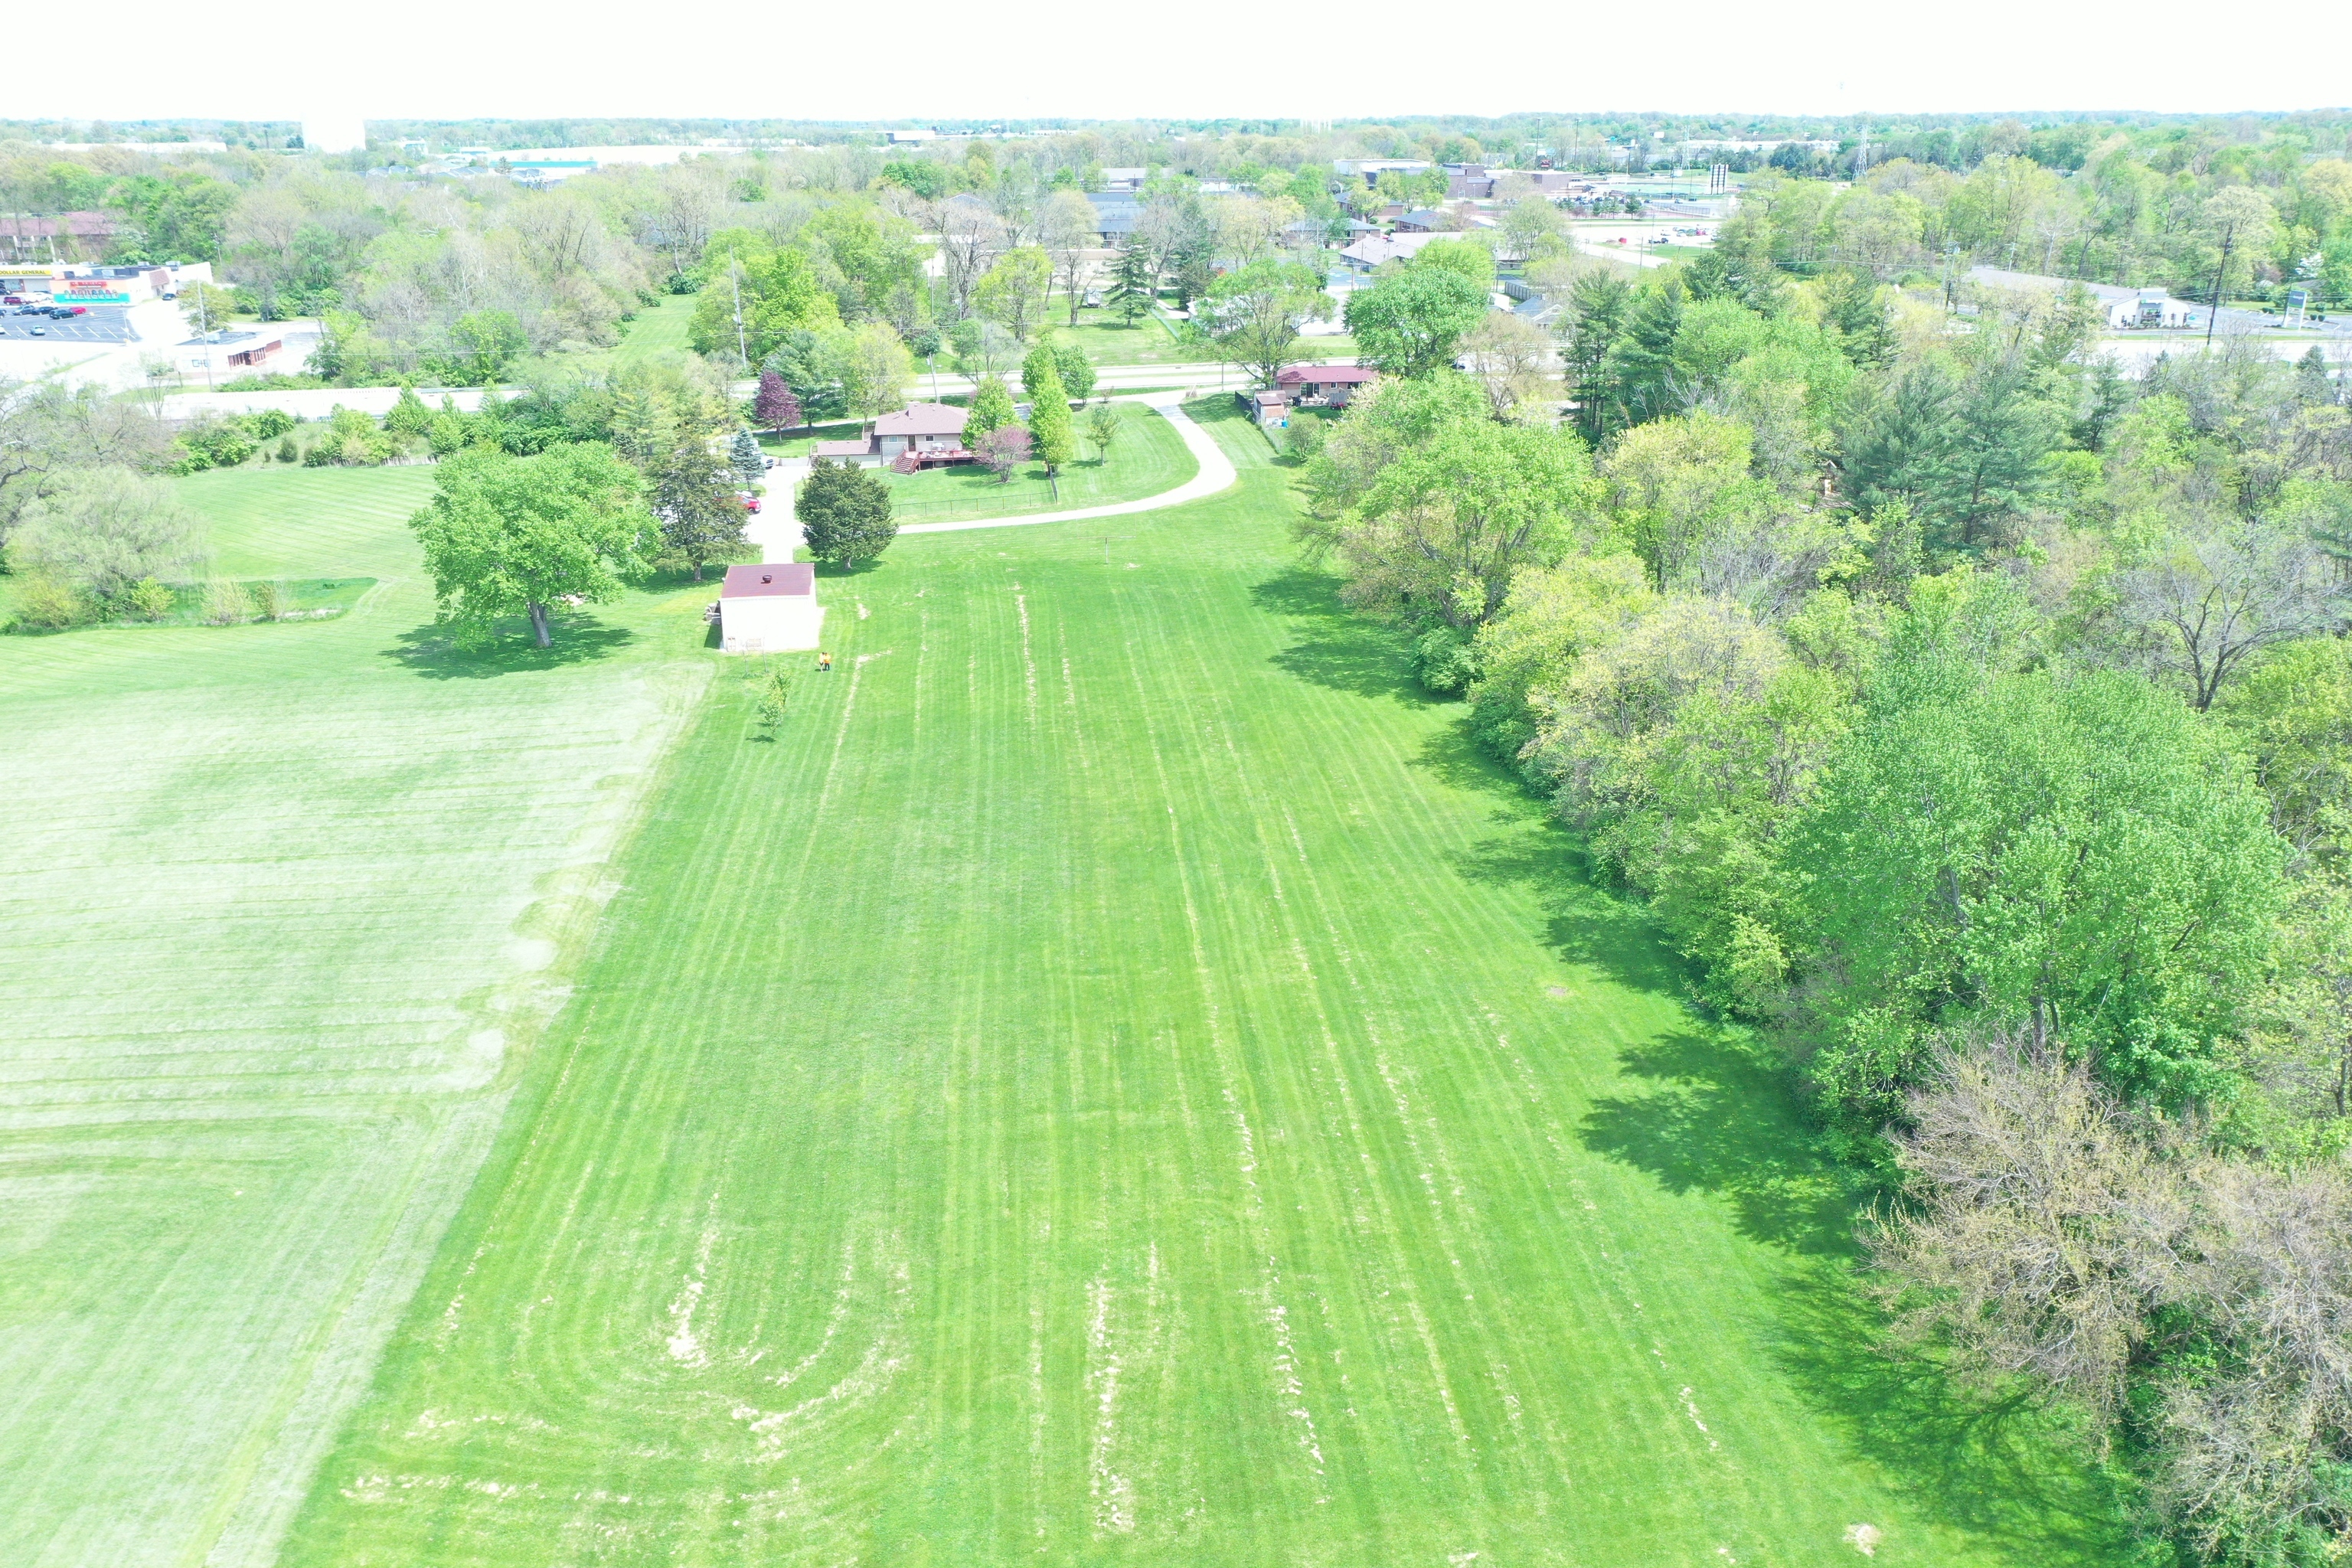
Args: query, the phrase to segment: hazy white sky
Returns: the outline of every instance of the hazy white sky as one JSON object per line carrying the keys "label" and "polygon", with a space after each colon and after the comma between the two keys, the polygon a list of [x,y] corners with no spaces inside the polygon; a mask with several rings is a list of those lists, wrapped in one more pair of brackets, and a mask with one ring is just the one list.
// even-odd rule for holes
{"label": "hazy white sky", "polygon": [[368,5],[245,0],[202,5],[132,0],[95,26],[34,48],[14,48],[0,78],[0,116],[297,118],[307,112],[415,117],[664,114],[851,119],[920,117],[1339,116],[1629,109],[1823,112],[2126,109],[2209,111],[2312,108],[2352,101],[2352,49],[2295,42],[2273,12],[2059,0],[1982,0],[1958,5],[1663,3],[1493,6],[1366,0],[1339,4],[1139,5],[1090,0],[882,0],[874,4],[709,0],[681,5],[521,5],[510,0],[415,0]]}

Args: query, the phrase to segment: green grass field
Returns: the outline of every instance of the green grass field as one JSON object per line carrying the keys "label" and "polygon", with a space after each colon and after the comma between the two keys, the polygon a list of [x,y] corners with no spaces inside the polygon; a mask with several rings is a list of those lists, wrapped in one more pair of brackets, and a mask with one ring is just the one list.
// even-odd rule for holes
{"label": "green grass field", "polygon": [[212,524],[216,569],[235,577],[375,577],[358,605],[336,620],[225,627],[101,629],[0,640],[0,1562],[16,1568],[263,1563],[488,1151],[528,1050],[560,1005],[648,783],[709,674],[692,590],[636,596],[574,640],[583,660],[451,660],[423,632],[431,609],[403,521],[430,488],[429,469],[253,469],[180,481]]}
{"label": "green grass field", "polygon": [[[752,664],[727,664],[679,738],[560,1018],[522,1062],[500,1137],[285,1546],[288,1564],[1152,1563],[1808,1564],[1857,1561],[1848,1531],[1875,1526],[1881,1563],[2113,1562],[2108,1497],[2032,1426],[1951,1402],[1932,1374],[1881,1361],[1842,1268],[1852,1193],[1809,1145],[1780,1074],[1759,1050],[1681,1008],[1673,968],[1635,912],[1580,881],[1566,835],[1465,742],[1458,708],[1419,696],[1385,634],[1339,611],[1329,582],[1293,563],[1262,437],[1204,403],[1244,482],[1209,503],[1103,522],[901,540],[877,570],[824,580],[835,673],[798,672],[790,717],[772,742],[749,719]],[[699,654],[676,626],[562,673],[587,681]],[[194,1151],[145,1189],[161,1195],[230,1179]],[[52,1466],[96,1497],[144,1476],[69,1457]],[[552,701],[550,680],[528,671],[457,685]],[[310,1089],[278,1077],[245,1092],[299,1106]],[[71,1258],[98,1245],[67,1215],[52,1228]],[[418,758],[412,787],[446,788],[446,759]],[[515,750],[551,775],[543,732]],[[399,668],[426,705],[449,688]]]}
{"label": "green grass field", "polygon": [[1080,447],[1087,455],[1061,471],[1057,496],[1041,465],[1026,465],[1003,482],[977,467],[958,467],[909,475],[881,471],[892,489],[894,516],[902,523],[1002,516],[1117,503],[1163,492],[1193,479],[1199,467],[1171,424],[1154,411],[1139,405],[1125,404],[1126,420],[1107,458],[1097,461],[1080,427]]}
{"label": "green grass field", "polygon": [[614,368],[633,362],[690,353],[687,333],[697,300],[692,295],[664,295],[656,306],[641,309],[628,324],[621,342],[610,353]]}
{"label": "green grass field", "polygon": [[814,1563],[1822,1564],[1857,1561],[1845,1532],[1874,1525],[1885,1564],[2118,1562],[2111,1497],[2033,1423],[1956,1402],[1929,1371],[1882,1360],[1844,1269],[1851,1187],[1811,1147],[1769,1055],[1677,1005],[1678,975],[1635,911],[1580,880],[1568,836],[1465,742],[1458,707],[1422,697],[1383,630],[1346,615],[1286,542],[1286,476],[1227,403],[1201,402],[1244,483],[1207,503],[1097,522],[901,539],[877,569],[822,581],[836,672],[802,671],[773,741],[750,721],[754,664],[708,651],[696,587],[660,587],[561,626],[556,653],[457,657],[437,641],[404,520],[430,470],[249,469],[184,480],[226,575],[377,580],[334,621],[0,637],[0,1558],[25,1568]]}

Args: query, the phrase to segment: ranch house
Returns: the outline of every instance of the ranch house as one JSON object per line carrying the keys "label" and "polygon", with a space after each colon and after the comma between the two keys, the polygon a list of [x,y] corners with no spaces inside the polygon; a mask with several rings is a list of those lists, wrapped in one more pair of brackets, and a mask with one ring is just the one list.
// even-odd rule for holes
{"label": "ranch house", "polygon": [[1287,368],[1280,372],[1276,382],[1279,391],[1307,405],[1344,408],[1356,393],[1378,374],[1370,366],[1306,365]]}
{"label": "ranch house", "polygon": [[961,437],[968,414],[965,409],[938,404],[918,403],[868,423],[859,439],[816,443],[812,451],[814,457],[887,464],[901,458],[937,455],[940,461],[965,456]]}

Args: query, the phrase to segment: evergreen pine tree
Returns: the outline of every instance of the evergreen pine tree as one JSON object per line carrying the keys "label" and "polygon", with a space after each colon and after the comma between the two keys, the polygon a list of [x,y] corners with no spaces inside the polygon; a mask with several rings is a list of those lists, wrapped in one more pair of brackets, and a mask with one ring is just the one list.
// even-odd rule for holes
{"label": "evergreen pine tree", "polygon": [[1641,423],[1672,413],[1673,350],[1682,316],[1682,289],[1678,279],[1670,277],[1645,289],[1632,310],[1624,331],[1609,352],[1608,372],[1613,399],[1629,424]]}
{"label": "evergreen pine tree", "polygon": [[1131,242],[1118,250],[1111,269],[1112,287],[1107,297],[1107,303],[1129,326],[1149,310],[1151,302],[1153,274],[1149,253],[1140,243]]}
{"label": "evergreen pine tree", "polygon": [[750,430],[739,430],[730,442],[730,457],[736,471],[746,485],[758,483],[765,472],[765,458],[757,439]]}

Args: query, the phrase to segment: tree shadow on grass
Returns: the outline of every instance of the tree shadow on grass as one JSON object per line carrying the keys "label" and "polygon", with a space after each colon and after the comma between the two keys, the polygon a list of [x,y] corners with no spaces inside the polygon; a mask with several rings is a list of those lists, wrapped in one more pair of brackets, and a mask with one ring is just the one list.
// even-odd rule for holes
{"label": "tree shadow on grass", "polygon": [[1855,1253],[1852,1220],[1871,1185],[1865,1171],[1834,1158],[1803,1118],[1791,1070],[1770,1044],[1738,1027],[1696,1025],[1675,1029],[1625,1050],[1619,1062],[1625,1072],[1654,1087],[1594,1101],[1579,1130],[1580,1140],[1596,1152],[1650,1173],[1671,1193],[1711,1193],[1726,1198],[1742,1234],[1802,1257],[1848,1259]]}
{"label": "tree shadow on grass", "polygon": [[1421,708],[1443,700],[1427,692],[1412,671],[1401,639],[1391,629],[1346,608],[1339,600],[1337,577],[1296,566],[1253,585],[1250,595],[1258,607],[1288,621],[1298,640],[1274,656],[1272,662],[1286,672],[1319,685],[1368,697],[1386,698]]}
{"label": "tree shadow on grass", "polygon": [[1782,1286],[1769,1351],[1806,1405],[1923,1514],[2005,1549],[2013,1561],[2036,1564],[2105,1564],[2130,1561],[2129,1484],[2097,1463],[2075,1422],[2023,1398],[1980,1395],[1956,1384],[1935,1356],[1888,1340],[1882,1313],[1844,1267],[1826,1262],[1791,1270]]}
{"label": "tree shadow on grass", "polygon": [[1855,1219],[1877,1191],[1871,1171],[1838,1157],[1805,1118],[1791,1069],[1771,1042],[1739,1027],[1698,1025],[1672,1030],[1623,1051],[1620,1065],[1644,1087],[1592,1102],[1577,1132],[1592,1152],[1651,1173],[1668,1192],[1720,1196],[1741,1233],[1790,1257],[1772,1290],[1765,1345],[1799,1400],[1924,1516],[2000,1546],[2019,1563],[2092,1564],[2123,1561],[2129,1533],[2122,1489],[2093,1459],[2067,1420],[2025,1400],[1988,1398],[1957,1384],[1935,1357],[1890,1341],[1883,1311],[1860,1284]]}
{"label": "tree shadow on grass", "polygon": [[527,630],[505,633],[486,647],[460,648],[445,627],[428,625],[397,635],[398,647],[386,651],[388,657],[418,675],[434,679],[486,679],[520,672],[557,668],[599,661],[619,652],[637,638],[635,631],[589,617],[572,616],[556,623],[551,629],[551,647],[541,650],[534,645]]}

